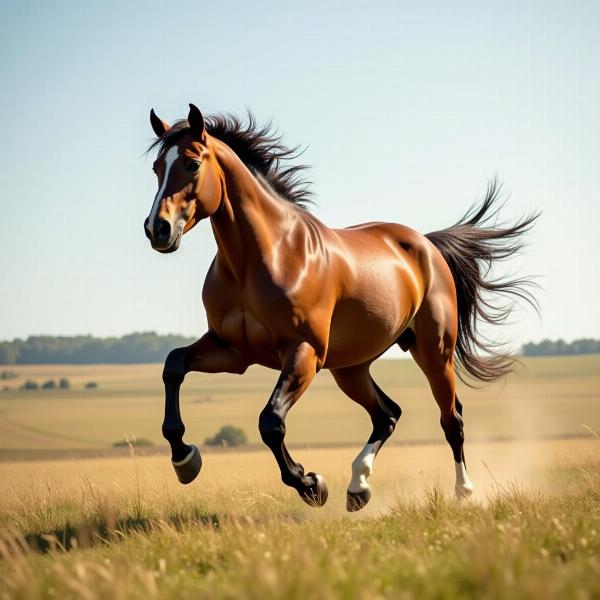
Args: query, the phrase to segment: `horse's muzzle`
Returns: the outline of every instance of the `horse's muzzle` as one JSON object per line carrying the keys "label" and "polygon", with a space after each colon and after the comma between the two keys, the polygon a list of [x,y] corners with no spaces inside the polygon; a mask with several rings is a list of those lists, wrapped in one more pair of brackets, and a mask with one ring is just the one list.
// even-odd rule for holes
{"label": "horse's muzzle", "polygon": [[171,253],[178,249],[180,244],[182,233],[182,227],[172,228],[170,222],[164,219],[159,219],[155,222],[153,228],[149,227],[149,221],[147,218],[144,223],[144,229],[146,237],[150,240],[152,247],[159,252],[164,253]]}

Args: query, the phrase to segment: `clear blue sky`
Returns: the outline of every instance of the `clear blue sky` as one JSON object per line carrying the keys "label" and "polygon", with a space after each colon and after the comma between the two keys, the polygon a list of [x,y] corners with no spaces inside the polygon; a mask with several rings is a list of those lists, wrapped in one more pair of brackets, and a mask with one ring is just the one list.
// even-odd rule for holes
{"label": "clear blue sky", "polygon": [[178,253],[164,256],[151,250],[141,228],[155,194],[155,180],[143,151],[152,137],[147,115],[151,106],[166,121],[187,116],[187,102],[195,102],[204,112],[253,110],[260,119],[273,118],[288,142],[307,144],[317,202],[314,212],[327,224],[341,226],[369,220],[399,221],[425,232],[451,224],[483,193],[488,179],[497,173],[511,196],[506,212],[508,218],[539,208],[544,213],[517,268],[540,275],[542,319],[524,310],[507,333],[517,342],[552,337],[600,336],[600,4],[596,2],[198,2],[38,2],[0,0],[0,278],[0,340],[36,334],[121,334],[142,329],[200,335],[206,326],[200,294],[203,279],[215,248],[209,224],[203,223],[186,236]]}

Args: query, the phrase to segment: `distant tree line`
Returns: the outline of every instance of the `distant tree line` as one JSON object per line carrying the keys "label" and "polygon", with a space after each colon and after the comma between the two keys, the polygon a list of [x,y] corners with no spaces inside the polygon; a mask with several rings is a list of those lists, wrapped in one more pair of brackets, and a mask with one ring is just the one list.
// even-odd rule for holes
{"label": "distant tree line", "polygon": [[134,333],[120,337],[98,338],[90,336],[57,337],[51,336],[32,336],[24,340],[18,339],[11,341],[0,342],[0,364],[8,365],[21,364],[87,364],[110,363],[125,364],[155,362],[162,362],[170,350],[176,347],[190,344],[196,339],[177,335],[159,335],[154,332]]}
{"label": "distant tree line", "polygon": [[538,343],[530,343],[523,345],[522,352],[523,356],[538,356],[561,355],[578,355],[585,354],[600,353],[600,340],[586,338],[576,340],[570,343],[568,343],[561,339],[555,341],[546,339]]}
{"label": "distant tree line", "polygon": [[[0,342],[0,365],[26,364],[96,364],[107,363],[124,364],[162,362],[173,348],[191,344],[196,338],[177,335],[159,335],[154,332],[145,332],[126,335],[122,337],[97,338],[92,336],[57,337],[53,336],[32,336],[24,340],[18,339],[11,341]],[[562,340],[555,341],[546,339],[538,343],[527,343],[522,348],[522,355],[527,356],[570,355],[600,353],[600,340],[588,339],[581,339],[568,343]],[[5,371],[5,378],[10,377],[10,372]]]}

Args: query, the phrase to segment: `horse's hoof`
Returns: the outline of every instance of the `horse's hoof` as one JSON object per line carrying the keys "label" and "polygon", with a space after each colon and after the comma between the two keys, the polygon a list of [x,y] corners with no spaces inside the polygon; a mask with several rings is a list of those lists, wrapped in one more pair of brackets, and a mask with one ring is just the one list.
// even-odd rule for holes
{"label": "horse's hoof", "polygon": [[348,512],[355,512],[363,508],[369,501],[371,497],[371,491],[369,487],[359,492],[347,492],[347,503],[346,507]]}
{"label": "horse's hoof", "polygon": [[191,445],[189,454],[182,461],[172,461],[178,480],[183,484],[188,484],[194,480],[201,470],[202,462],[201,456],[199,450],[195,445]]}
{"label": "horse's hoof", "polygon": [[462,500],[468,498],[473,494],[474,488],[473,483],[469,482],[462,485],[455,486],[455,498],[458,500]]}
{"label": "horse's hoof", "polygon": [[301,498],[309,505],[315,507],[323,506],[326,502],[328,498],[328,489],[324,478],[319,474],[311,472],[306,475],[307,478],[311,478],[315,480],[315,483],[306,488],[301,494]]}

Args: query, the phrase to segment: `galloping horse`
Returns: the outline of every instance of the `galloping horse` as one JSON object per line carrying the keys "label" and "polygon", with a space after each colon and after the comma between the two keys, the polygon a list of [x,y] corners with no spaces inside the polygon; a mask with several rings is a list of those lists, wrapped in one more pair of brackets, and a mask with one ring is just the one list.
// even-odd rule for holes
{"label": "galloping horse", "polygon": [[187,118],[170,126],[151,111],[150,120],[157,139],[148,150],[159,149],[154,166],[159,188],[144,227],[153,248],[163,254],[178,250],[182,236],[200,221],[209,217],[218,248],[204,283],[203,296],[209,330],[193,345],[173,350],[166,359],[163,375],[166,393],[163,434],[172,448],[172,464],[181,483],[190,483],[199,473],[202,462],[198,447],[183,442],[184,427],[179,408],[179,389],[188,371],[243,373],[253,363],[281,371],[278,382],[259,418],[259,433],[278,463],[282,480],[312,506],[323,506],[329,493],[324,479],[293,460],[285,444],[286,416],[321,368],[329,369],[341,390],[368,412],[374,428],[365,446],[352,464],[352,475],[347,494],[347,509],[360,510],[371,498],[369,478],[377,452],[392,433],[403,411],[384,393],[370,375],[370,364],[394,344],[410,352],[427,378],[441,414],[441,425],[452,451],[456,469],[456,493],[460,498],[473,492],[464,459],[462,407],[456,393],[455,371],[487,383],[509,372],[514,361],[477,333],[478,322],[499,323],[509,315],[509,305],[495,306],[489,294],[508,294],[535,303],[524,279],[489,279],[491,264],[510,257],[521,248],[520,236],[531,228],[537,215],[527,216],[511,226],[498,227],[492,222],[498,211],[498,187],[492,182],[483,201],[453,226],[425,236],[401,224],[373,222],[342,229],[328,228],[305,208],[309,195],[300,174],[304,166],[283,166],[294,155],[268,127],[259,127],[250,114],[247,124],[230,115],[205,118],[192,103]]}

